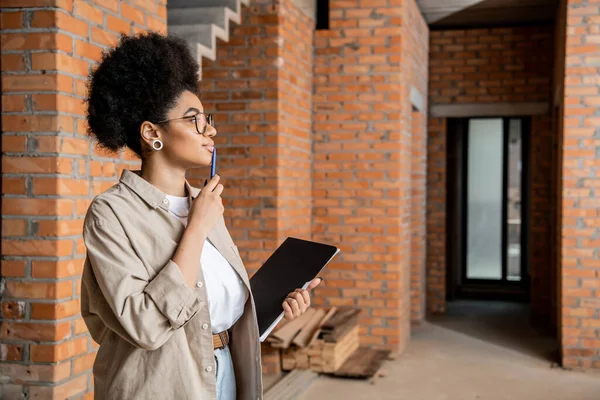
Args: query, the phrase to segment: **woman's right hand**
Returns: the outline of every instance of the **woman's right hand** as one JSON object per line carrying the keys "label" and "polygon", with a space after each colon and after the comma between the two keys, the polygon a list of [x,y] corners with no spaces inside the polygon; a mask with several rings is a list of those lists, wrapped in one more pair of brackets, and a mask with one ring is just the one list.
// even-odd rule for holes
{"label": "woman's right hand", "polygon": [[188,228],[196,229],[204,236],[208,236],[209,233],[223,216],[224,210],[221,194],[224,189],[223,185],[219,183],[220,179],[220,175],[215,175],[205,186],[201,191],[198,197],[192,203],[188,217]]}

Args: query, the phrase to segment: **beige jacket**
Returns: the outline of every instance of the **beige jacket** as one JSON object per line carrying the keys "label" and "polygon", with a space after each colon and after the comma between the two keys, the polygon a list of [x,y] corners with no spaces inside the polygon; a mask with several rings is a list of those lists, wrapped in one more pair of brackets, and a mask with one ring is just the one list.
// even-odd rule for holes
{"label": "beige jacket", "polygon": [[[176,218],[168,214],[168,201],[165,195],[134,172],[124,170],[119,183],[92,201],[84,223],[84,237],[87,253],[82,279],[81,307],[82,315],[93,339],[100,345],[93,368],[95,400],[128,400],[132,399],[167,400],[216,399],[215,361],[206,290],[200,264],[198,270],[198,282],[195,288],[189,288],[179,268],[171,259],[185,228]],[[253,298],[250,293],[243,315],[232,328],[230,346],[236,375],[238,400],[262,400],[262,382],[259,335]],[[209,235],[209,239],[239,274],[251,293],[247,272],[222,219]],[[187,185],[192,199],[198,195],[200,190]]]}

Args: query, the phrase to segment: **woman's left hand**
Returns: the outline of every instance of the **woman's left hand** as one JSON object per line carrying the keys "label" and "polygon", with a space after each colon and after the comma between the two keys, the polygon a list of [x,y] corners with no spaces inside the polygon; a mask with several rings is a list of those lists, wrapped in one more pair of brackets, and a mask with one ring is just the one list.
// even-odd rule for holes
{"label": "woman's left hand", "polygon": [[293,320],[303,314],[310,307],[310,297],[309,292],[320,284],[322,280],[321,278],[315,278],[310,283],[306,290],[301,289],[297,289],[293,292],[289,293],[282,305],[285,313],[284,314],[285,319],[289,321]]}

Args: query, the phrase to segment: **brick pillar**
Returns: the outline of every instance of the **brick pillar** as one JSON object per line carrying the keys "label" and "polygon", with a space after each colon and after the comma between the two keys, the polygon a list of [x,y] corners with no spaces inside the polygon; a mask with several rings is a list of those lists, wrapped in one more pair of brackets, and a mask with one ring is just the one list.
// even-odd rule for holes
{"label": "brick pillar", "polygon": [[110,155],[97,152],[86,136],[85,111],[86,78],[91,65],[98,60],[104,47],[116,43],[119,32],[138,32],[149,28],[165,30],[166,7],[163,1],[79,1],[5,0],[2,11],[2,255],[2,327],[0,332],[2,364],[0,368],[5,398],[93,398],[91,369],[97,345],[93,343],[80,316],[80,279],[85,251],[81,234],[83,218],[92,197],[114,184],[123,167],[131,168],[135,162],[129,154]]}
{"label": "brick pillar", "polygon": [[362,308],[361,333],[363,343],[403,350],[410,334],[411,182],[411,109],[407,89],[411,84],[403,38],[411,28],[409,10],[416,7],[413,1],[380,1],[375,9],[366,1],[330,2],[330,29],[316,32],[313,109],[314,121],[313,230],[315,239],[341,244],[342,252],[339,262],[329,268],[327,287],[322,291],[324,303],[337,306],[357,306]]}
{"label": "brick pillar", "polygon": [[427,311],[435,313],[443,313],[446,309],[446,214],[447,192],[446,188],[447,172],[446,166],[447,162],[447,151],[446,118],[429,118],[427,152],[427,226],[426,259],[427,281]]}
{"label": "brick pillar", "polygon": [[561,330],[562,364],[567,367],[584,368],[591,367],[600,368],[600,320],[598,316],[600,312],[600,240],[596,239],[600,231],[600,215],[598,211],[600,204],[597,194],[600,183],[598,157],[598,138],[600,134],[600,119],[598,115],[600,106],[600,44],[597,37],[600,32],[600,2],[588,0],[568,0],[566,4],[566,64],[564,82],[564,103],[562,185],[562,265],[560,278],[561,294]]}
{"label": "brick pillar", "polygon": [[411,258],[411,277],[410,281],[411,323],[417,327],[424,319],[426,312],[426,183],[427,151],[427,100],[429,49],[429,29],[415,1],[408,0],[403,3],[403,61],[406,79],[404,86],[404,102],[403,110],[404,118],[410,118],[411,142],[411,205],[410,214]]}
{"label": "brick pillar", "polygon": [[[226,205],[225,217],[231,233],[251,274],[256,271],[287,236],[311,239],[311,171],[312,149],[311,124],[312,67],[314,19],[306,15],[289,0],[280,1],[276,6],[269,1],[256,0],[242,11],[243,22],[233,28],[230,42],[218,44],[216,62],[204,61],[203,78],[199,86],[199,96],[205,108],[216,112],[216,123],[218,134],[215,139],[218,149],[218,170],[226,188],[223,195]],[[263,369],[265,373],[278,372],[280,367],[278,352],[264,346],[263,351]],[[200,181],[205,179],[207,171],[192,171],[191,178]]]}
{"label": "brick pillar", "polygon": [[425,124],[426,118],[420,110],[413,109],[411,121],[412,142],[411,189],[411,281],[410,285],[411,301],[411,322],[417,326],[425,319],[426,310],[425,257],[426,236],[425,223],[426,193],[426,185],[427,133]]}
{"label": "brick pillar", "polygon": [[278,225],[280,242],[289,236],[311,239],[312,229],[312,95],[313,41],[315,21],[297,8],[291,0],[280,1],[280,14],[282,18],[279,31],[281,40],[279,60],[283,64],[278,70],[278,103],[279,107],[278,162],[279,177],[278,182]]}

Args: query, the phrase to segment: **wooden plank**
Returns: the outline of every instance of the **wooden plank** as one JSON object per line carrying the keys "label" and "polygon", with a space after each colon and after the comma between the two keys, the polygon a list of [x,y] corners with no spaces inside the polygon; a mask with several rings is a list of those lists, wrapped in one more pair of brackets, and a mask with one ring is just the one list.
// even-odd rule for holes
{"label": "wooden plank", "polygon": [[339,368],[346,360],[360,345],[359,336],[359,328],[356,324],[337,342],[328,343],[321,339],[317,340],[309,350],[310,360],[310,368],[317,372],[332,372]]}
{"label": "wooden plank", "polygon": [[264,396],[264,400],[293,400],[299,397],[312,383],[317,376],[317,374],[309,370],[295,370],[289,373],[266,392]]}
{"label": "wooden plank", "polygon": [[382,350],[366,348],[359,348],[353,353],[339,369],[332,373],[333,376],[339,377],[359,379],[367,379],[372,377],[381,367],[384,360],[390,355],[390,350]]}
{"label": "wooden plank", "polygon": [[299,317],[287,323],[280,328],[273,332],[271,334],[267,339],[271,346],[277,348],[288,348],[292,341],[314,314],[317,311],[313,308],[309,308],[306,312]]}
{"label": "wooden plank", "polygon": [[290,371],[296,368],[296,361],[293,349],[287,349],[281,352],[282,362],[282,370],[286,371]]}
{"label": "wooden plank", "polygon": [[301,330],[291,342],[299,347],[306,347],[310,342],[316,331],[318,331],[320,323],[324,316],[326,315],[324,310],[320,309],[317,309],[312,316],[306,323]]}
{"label": "wooden plank", "polygon": [[332,372],[338,369],[352,354],[359,346],[358,325],[351,333],[347,335],[344,341],[339,343],[334,347],[327,347],[323,352],[322,357],[324,365],[323,366],[324,371],[328,372]]}
{"label": "wooden plank", "polygon": [[310,367],[308,353],[308,349],[304,348],[298,348],[295,352],[296,363],[296,368],[301,369],[309,369]]}
{"label": "wooden plank", "polygon": [[351,343],[349,347],[331,357],[324,357],[323,372],[333,372],[339,369],[354,353],[359,347],[360,343],[358,341]]}
{"label": "wooden plank", "polygon": [[321,347],[324,354],[343,348],[349,344],[349,343],[354,342],[359,340],[359,328],[357,324],[348,330],[345,335],[340,337],[337,342],[325,342]]}
{"label": "wooden plank", "polygon": [[319,335],[324,324],[328,322],[331,318],[337,311],[337,307],[331,307],[329,310],[321,320],[319,324],[318,329],[315,331],[308,344],[309,346],[313,344],[315,342]]}
{"label": "wooden plank", "polygon": [[324,341],[328,343],[335,343],[341,341],[343,337],[347,335],[353,328],[357,326],[358,320],[355,316],[352,321],[345,325],[333,331],[326,333],[322,333],[321,335]]}
{"label": "wooden plank", "polygon": [[[318,310],[312,317],[310,321],[304,324],[289,347],[281,350],[282,370],[287,371],[295,369],[311,369],[317,372],[332,372],[339,368],[354,352],[360,346],[358,318],[361,309],[349,308],[340,310],[331,309],[326,314],[324,310]],[[317,340],[311,341],[315,335],[311,330],[316,326],[327,330],[325,338],[321,338],[319,333]],[[302,346],[310,340],[310,346]],[[291,332],[290,326],[285,326],[281,329],[287,328]],[[278,346],[285,345],[281,341]]]}
{"label": "wooden plank", "polygon": [[338,327],[344,324],[354,316],[359,314],[362,310],[355,308],[345,308],[341,309],[338,309],[336,313],[325,323],[323,324],[322,329],[325,330],[333,330]]}

